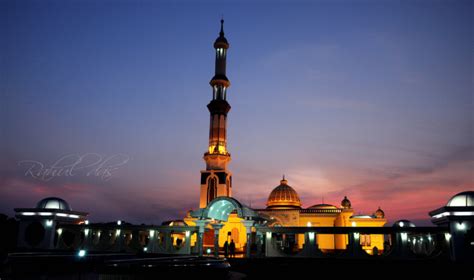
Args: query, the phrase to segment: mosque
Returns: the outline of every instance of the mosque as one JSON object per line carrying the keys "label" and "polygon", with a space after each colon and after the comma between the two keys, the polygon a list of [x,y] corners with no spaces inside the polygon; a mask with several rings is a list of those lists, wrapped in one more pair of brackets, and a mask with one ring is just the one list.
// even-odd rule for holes
{"label": "mosque", "polygon": [[[214,43],[214,48],[216,52],[215,63],[215,73],[210,82],[212,89],[212,99],[207,106],[210,113],[209,146],[203,158],[206,163],[206,169],[201,171],[199,209],[205,209],[211,201],[224,197],[232,197],[232,174],[227,167],[232,158],[227,148],[227,117],[231,107],[227,100],[227,95],[230,82],[226,75],[226,57],[230,45],[224,34],[223,20],[221,20],[221,29],[218,37]],[[270,226],[281,227],[304,227],[308,226],[337,227],[383,227],[386,222],[384,211],[379,207],[372,215],[356,215],[351,203],[347,197],[343,198],[339,205],[325,204],[318,204],[304,208],[296,190],[288,184],[288,180],[283,177],[279,184],[270,192],[265,209],[253,209],[260,217],[264,217],[268,222]],[[217,230],[210,225],[204,235],[204,246],[214,246],[214,229],[219,231],[219,246],[223,246],[226,241],[234,240],[237,249],[243,249],[247,241],[246,227],[236,213],[231,213],[227,219],[219,222],[225,225]],[[318,236],[317,245],[323,251],[344,250],[348,241],[346,235],[327,235]],[[362,235],[360,241],[363,249],[370,253],[376,246],[378,251],[383,251],[384,242],[383,235]],[[280,241],[297,249],[301,249],[304,243],[304,238],[297,236],[282,236]],[[184,221],[187,225],[196,225],[197,213],[190,210]]]}
{"label": "mosque", "polygon": [[19,221],[17,248],[70,250],[79,249],[83,257],[86,250],[121,252],[134,252],[141,251],[153,253],[190,255],[195,254],[202,256],[205,249],[208,256],[212,250],[216,258],[226,242],[233,241],[237,250],[250,258],[253,245],[257,254],[272,257],[290,256],[303,257],[318,257],[322,253],[340,253],[355,257],[364,257],[368,254],[402,258],[439,255],[441,251],[455,261],[474,260],[474,237],[473,233],[474,215],[474,191],[461,192],[452,197],[446,205],[430,212],[431,220],[438,227],[417,227],[409,221],[401,220],[394,223],[392,227],[385,227],[386,222],[385,213],[380,207],[369,215],[357,215],[350,200],[346,196],[337,204],[320,204],[304,207],[296,188],[292,187],[284,176],[278,185],[269,191],[266,207],[262,209],[252,209],[232,197],[232,174],[227,167],[232,158],[227,148],[227,115],[231,108],[227,100],[227,93],[230,83],[226,75],[226,56],[230,45],[225,37],[222,19],[220,33],[214,44],[216,52],[215,74],[210,83],[212,90],[212,99],[207,106],[210,113],[209,145],[203,157],[207,167],[201,171],[199,208],[188,212],[182,220],[172,220],[159,225],[135,225],[118,221],[111,223],[88,223],[88,212],[74,211],[65,200],[55,197],[49,197],[42,200],[33,208],[15,208],[16,217]]}

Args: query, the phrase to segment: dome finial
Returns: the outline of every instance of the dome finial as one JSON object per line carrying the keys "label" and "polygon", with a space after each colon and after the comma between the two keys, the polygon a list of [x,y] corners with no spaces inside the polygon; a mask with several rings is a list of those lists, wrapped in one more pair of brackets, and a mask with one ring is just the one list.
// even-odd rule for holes
{"label": "dome finial", "polygon": [[283,173],[282,177],[282,181],[281,179],[280,184],[282,184],[286,185],[288,181],[285,179],[285,175]]}

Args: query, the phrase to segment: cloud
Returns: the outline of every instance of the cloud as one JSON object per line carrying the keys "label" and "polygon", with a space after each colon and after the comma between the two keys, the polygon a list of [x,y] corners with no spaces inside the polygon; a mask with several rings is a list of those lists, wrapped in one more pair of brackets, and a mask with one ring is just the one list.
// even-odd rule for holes
{"label": "cloud", "polygon": [[[385,212],[390,223],[400,219],[416,220],[425,224],[430,224],[428,212],[445,205],[449,198],[459,192],[474,189],[474,181],[472,173],[474,169],[474,163],[471,156],[473,147],[459,147],[444,156],[425,157],[425,162],[416,167],[397,166],[382,166],[375,168],[355,165],[347,163],[343,165],[306,165],[301,162],[289,165],[285,172],[290,184],[299,194],[304,207],[319,203],[324,199],[324,202],[338,205],[344,196],[349,196],[356,213],[372,214],[380,206]],[[245,175],[239,175],[244,183],[237,186],[240,197],[245,202],[251,200],[254,207],[264,208],[268,196],[272,189],[277,186],[280,175],[262,168],[252,172],[248,171]],[[244,170],[238,170],[240,174]]]}

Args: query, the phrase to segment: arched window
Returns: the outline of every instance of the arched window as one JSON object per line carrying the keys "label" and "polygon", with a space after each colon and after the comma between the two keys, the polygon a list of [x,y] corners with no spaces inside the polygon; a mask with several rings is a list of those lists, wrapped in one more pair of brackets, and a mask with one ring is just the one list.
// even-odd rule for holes
{"label": "arched window", "polygon": [[208,180],[208,184],[207,201],[208,203],[214,199],[217,195],[217,181],[215,177],[213,177]]}

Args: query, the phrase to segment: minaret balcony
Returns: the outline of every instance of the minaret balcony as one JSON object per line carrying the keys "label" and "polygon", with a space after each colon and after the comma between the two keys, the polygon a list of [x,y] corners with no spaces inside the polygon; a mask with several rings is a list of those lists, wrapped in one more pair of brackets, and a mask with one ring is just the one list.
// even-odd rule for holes
{"label": "minaret balcony", "polygon": [[230,82],[226,76],[221,74],[217,74],[211,79],[210,84],[211,86],[220,85],[227,87],[227,88],[230,87]]}

